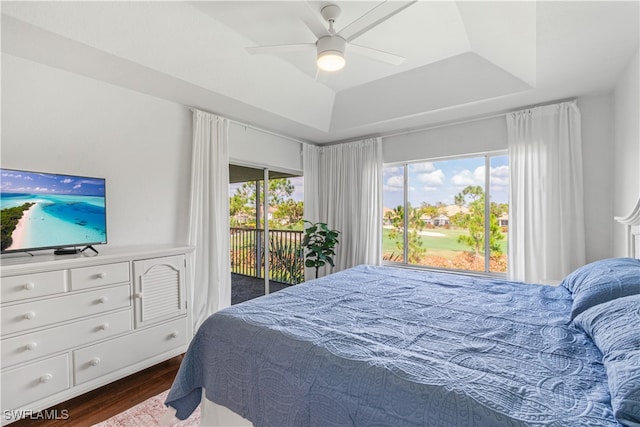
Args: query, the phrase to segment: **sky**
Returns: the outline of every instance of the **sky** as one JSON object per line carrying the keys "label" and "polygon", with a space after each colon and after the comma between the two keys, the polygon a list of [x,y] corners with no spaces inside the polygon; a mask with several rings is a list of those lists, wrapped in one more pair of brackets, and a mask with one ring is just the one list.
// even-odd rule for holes
{"label": "sky", "polygon": [[[441,202],[447,205],[454,203],[454,196],[470,185],[481,185],[484,189],[485,171],[485,157],[480,157],[418,163],[409,164],[408,172],[409,200],[412,206],[419,206],[424,202],[434,205]],[[499,203],[508,203],[508,182],[509,168],[507,155],[491,157],[490,179],[491,185],[491,201]],[[383,203],[385,208],[392,208],[403,204],[403,166],[394,167],[385,167],[383,175]]]}
{"label": "sky", "polygon": [[63,195],[72,195],[105,196],[105,179],[71,176],[10,170],[2,169],[0,173],[0,189],[2,193],[54,194]]}
{"label": "sky", "polygon": [[[479,185],[484,187],[485,167],[485,157],[474,157],[459,159],[409,164],[409,200],[413,206],[420,206],[423,201],[433,204],[440,202],[447,204],[454,204],[454,196],[464,189],[467,185]],[[507,155],[492,156],[490,173],[491,189],[491,200],[498,203],[508,203],[508,179],[509,171]],[[388,166],[384,168],[383,178],[384,188],[383,201],[384,207],[392,208],[403,204],[403,174],[401,166],[393,167]],[[304,187],[304,177],[299,177],[289,178],[295,189],[292,198],[296,201],[303,201]],[[230,198],[242,184],[230,184],[229,194]]]}

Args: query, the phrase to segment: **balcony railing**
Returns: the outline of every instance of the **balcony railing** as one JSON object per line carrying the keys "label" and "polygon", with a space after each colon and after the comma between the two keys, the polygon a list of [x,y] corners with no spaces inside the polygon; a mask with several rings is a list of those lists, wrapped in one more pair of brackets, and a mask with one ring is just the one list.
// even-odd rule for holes
{"label": "balcony railing", "polygon": [[[304,281],[304,253],[302,245],[303,232],[291,230],[269,230],[270,250],[269,267],[269,279],[286,284],[296,284]],[[231,272],[254,277],[264,278],[264,229],[255,229],[230,227]]]}

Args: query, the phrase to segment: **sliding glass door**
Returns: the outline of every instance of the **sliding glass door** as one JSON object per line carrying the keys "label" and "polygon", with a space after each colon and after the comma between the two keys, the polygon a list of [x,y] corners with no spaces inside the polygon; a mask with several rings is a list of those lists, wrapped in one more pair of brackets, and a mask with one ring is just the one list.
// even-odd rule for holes
{"label": "sliding glass door", "polygon": [[230,229],[232,288],[232,303],[237,303],[276,291],[304,281],[302,249],[303,178],[293,174],[271,170],[267,168],[260,169],[235,165],[230,165]]}

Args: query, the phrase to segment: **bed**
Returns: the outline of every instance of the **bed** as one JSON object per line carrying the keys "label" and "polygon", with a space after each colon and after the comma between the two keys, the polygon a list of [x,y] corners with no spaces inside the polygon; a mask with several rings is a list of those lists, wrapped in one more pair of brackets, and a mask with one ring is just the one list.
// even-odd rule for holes
{"label": "bed", "polygon": [[575,270],[558,286],[544,286],[452,274],[363,265],[224,309],[212,315],[198,330],[186,354],[166,402],[180,420],[187,418],[202,401],[202,425],[312,426],[640,426],[640,260],[629,257],[601,260]]}

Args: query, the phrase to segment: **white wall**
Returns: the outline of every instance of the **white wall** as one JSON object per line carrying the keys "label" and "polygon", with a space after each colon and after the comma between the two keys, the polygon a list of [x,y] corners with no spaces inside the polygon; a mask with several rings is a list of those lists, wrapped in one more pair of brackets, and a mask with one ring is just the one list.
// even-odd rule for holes
{"label": "white wall", "polygon": [[[586,249],[587,262],[612,256],[613,196],[611,191],[612,181],[612,157],[613,143],[611,94],[582,97],[577,99],[582,118],[583,157],[584,165]],[[385,163],[419,160],[508,149],[506,120],[503,115],[497,117],[455,124],[389,137],[383,139],[383,158]]]}
{"label": "white wall", "polygon": [[613,193],[611,189],[613,184],[612,175],[612,154],[614,149],[613,136],[612,94],[608,94],[580,97],[577,101],[581,113],[582,123],[583,164],[584,203],[586,256],[587,262],[605,258],[611,257],[613,244],[612,234],[613,228]]}
{"label": "white wall", "polygon": [[2,167],[92,176],[107,178],[108,246],[186,243],[190,170],[191,113],[187,108],[173,103],[9,55],[2,54]]}
{"label": "white wall", "polygon": [[[102,177],[107,179],[108,246],[159,244],[187,244],[191,152],[192,115],[187,107],[127,89],[6,54],[2,54],[2,92],[1,167]],[[256,164],[289,171],[301,171],[300,144],[236,124],[230,127],[230,156],[241,163]]]}
{"label": "white wall", "polygon": [[[639,82],[640,78],[639,53],[637,52],[628,65],[618,80],[614,93],[613,105],[614,115],[614,141],[613,162],[615,166],[613,170],[613,213],[617,216],[623,216],[629,214],[640,196],[640,91]],[[616,222],[613,229],[613,250],[614,256],[626,256],[626,249],[624,227]]]}

